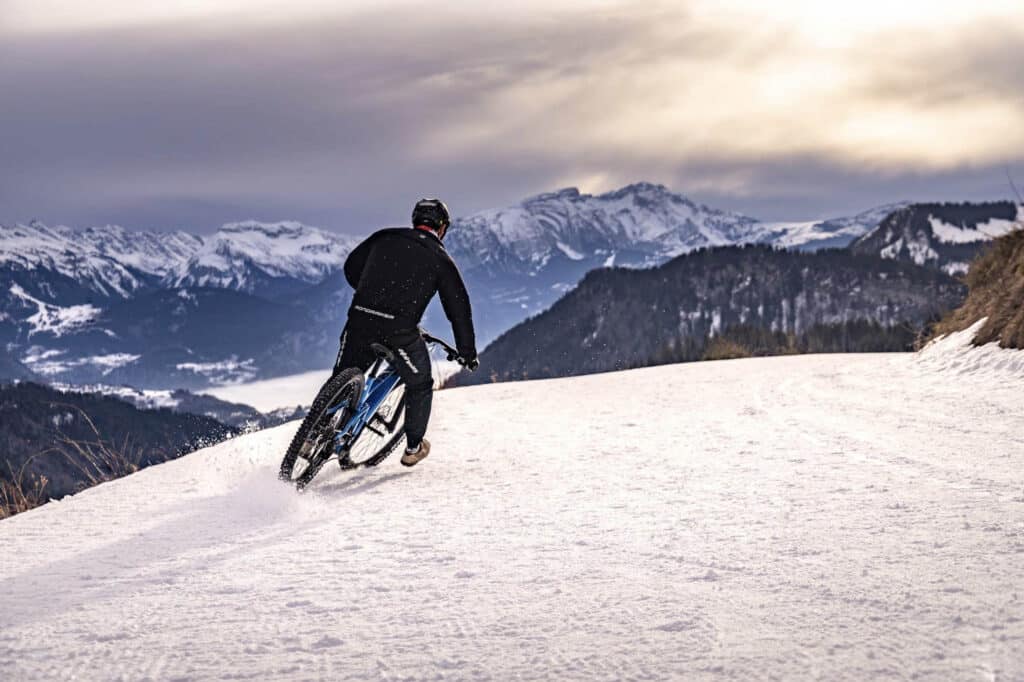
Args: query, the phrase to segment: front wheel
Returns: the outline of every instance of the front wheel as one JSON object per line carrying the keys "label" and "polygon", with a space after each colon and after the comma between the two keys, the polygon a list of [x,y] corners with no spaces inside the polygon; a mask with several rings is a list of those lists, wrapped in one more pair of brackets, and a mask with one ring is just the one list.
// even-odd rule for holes
{"label": "front wheel", "polygon": [[349,368],[335,374],[322,387],[308,413],[294,436],[281,464],[279,477],[284,481],[292,482],[300,489],[305,487],[316,475],[333,453],[336,430],[342,427],[352,415],[360,399],[364,383],[363,373],[357,368]]}

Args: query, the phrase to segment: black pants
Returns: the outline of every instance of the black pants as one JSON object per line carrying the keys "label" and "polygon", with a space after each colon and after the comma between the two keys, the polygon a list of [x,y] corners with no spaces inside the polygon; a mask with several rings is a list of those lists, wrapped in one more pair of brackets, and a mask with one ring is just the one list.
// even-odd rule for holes
{"label": "black pants", "polygon": [[417,328],[397,328],[391,325],[360,316],[349,318],[340,338],[340,346],[334,369],[335,372],[351,367],[357,367],[364,371],[368,370],[376,357],[369,344],[378,343],[390,349],[395,354],[394,365],[405,385],[405,423],[408,446],[415,448],[424,437],[431,412],[433,385],[428,349]]}

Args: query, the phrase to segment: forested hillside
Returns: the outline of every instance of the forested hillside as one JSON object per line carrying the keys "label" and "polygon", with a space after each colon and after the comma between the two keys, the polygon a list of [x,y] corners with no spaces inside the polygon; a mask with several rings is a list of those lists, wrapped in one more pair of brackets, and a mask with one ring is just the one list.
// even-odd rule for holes
{"label": "forested hillside", "polygon": [[172,412],[168,409],[141,410],[120,399],[93,394],[64,393],[42,385],[26,382],[0,386],[0,493],[0,517],[19,509],[6,508],[12,501],[13,490],[32,493],[37,504],[69,494],[90,486],[178,456],[236,434],[238,430],[207,417]]}
{"label": "forested hillside", "polygon": [[513,328],[487,348],[481,357],[482,372],[456,377],[459,384],[572,375],[710,357],[802,352],[909,350],[925,323],[958,305],[966,292],[962,284],[938,270],[837,250],[806,253],[776,250],[764,245],[703,250],[679,257],[662,266],[644,271],[615,268],[592,271],[579,285],[547,311]]}

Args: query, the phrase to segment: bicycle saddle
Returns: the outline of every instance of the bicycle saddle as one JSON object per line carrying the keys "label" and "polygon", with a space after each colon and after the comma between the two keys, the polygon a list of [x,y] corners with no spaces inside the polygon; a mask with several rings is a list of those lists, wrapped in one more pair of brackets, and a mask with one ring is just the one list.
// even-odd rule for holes
{"label": "bicycle saddle", "polygon": [[389,363],[393,361],[394,355],[392,351],[382,344],[376,343],[371,343],[370,347],[378,357],[382,358],[388,361]]}

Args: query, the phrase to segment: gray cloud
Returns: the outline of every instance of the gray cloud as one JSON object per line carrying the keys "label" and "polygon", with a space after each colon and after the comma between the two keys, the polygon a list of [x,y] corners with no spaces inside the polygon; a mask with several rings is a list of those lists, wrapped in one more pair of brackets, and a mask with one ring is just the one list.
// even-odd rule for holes
{"label": "gray cloud", "polygon": [[[221,222],[245,217],[294,218],[342,230],[364,231],[368,225],[405,221],[410,202],[422,194],[441,194],[461,213],[511,202],[528,194],[572,183],[595,190],[642,179],[660,181],[709,203],[774,218],[824,215],[902,198],[974,198],[1007,196],[1003,165],[1024,169],[1024,148],[941,164],[900,157],[866,162],[835,146],[824,119],[819,132],[789,147],[787,115],[814,102],[799,101],[757,117],[744,110],[740,79],[717,83],[721,63],[756,71],[780,59],[779,47],[797,39],[777,31],[707,23],[666,5],[643,10],[533,14],[500,23],[488,17],[378,11],[277,25],[166,24],[75,33],[0,36],[0,221],[41,219],[72,224],[114,222],[141,227],[211,229]],[[916,50],[876,49],[882,60],[867,64],[849,93],[856,103],[939,109],[952,100],[1020,104],[1022,41],[1009,28],[992,33],[976,30]],[[1022,138],[1007,131],[1008,148]]]}
{"label": "gray cloud", "polygon": [[860,87],[865,95],[879,101],[903,101],[913,106],[929,108],[941,108],[991,99],[1015,100],[1024,109],[1024,71],[1021,66],[1024,55],[1024,24],[1002,24],[983,22],[959,33],[937,36],[933,34],[887,35],[880,40],[875,48],[878,58],[866,72]]}

